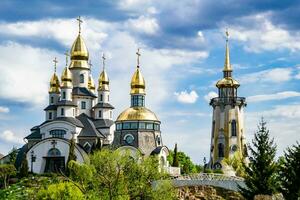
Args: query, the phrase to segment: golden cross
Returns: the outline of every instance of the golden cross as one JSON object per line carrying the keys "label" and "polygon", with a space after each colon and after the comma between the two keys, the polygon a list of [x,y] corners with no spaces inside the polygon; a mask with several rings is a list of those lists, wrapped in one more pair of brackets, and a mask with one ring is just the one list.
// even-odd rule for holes
{"label": "golden cross", "polygon": [[68,59],[70,55],[67,50],[64,54],[66,57],[66,66],[68,66]]}
{"label": "golden cross", "polygon": [[226,39],[228,42],[229,37],[229,33],[227,28],[225,33],[226,35]]}
{"label": "golden cross", "polygon": [[54,60],[53,59],[55,70],[56,73],[56,67],[58,62],[56,56]]}
{"label": "golden cross", "polygon": [[137,55],[137,67],[139,67],[140,61],[140,59],[139,59],[141,55],[140,50],[140,49],[139,47],[136,53]]}
{"label": "golden cross", "polygon": [[82,21],[80,16],[77,17],[79,18],[75,19],[78,21],[79,27],[79,35],[81,32],[81,23],[83,23],[83,21]]}
{"label": "golden cross", "polygon": [[105,67],[105,62],[106,58],[104,52],[102,55],[103,69],[104,71]]}

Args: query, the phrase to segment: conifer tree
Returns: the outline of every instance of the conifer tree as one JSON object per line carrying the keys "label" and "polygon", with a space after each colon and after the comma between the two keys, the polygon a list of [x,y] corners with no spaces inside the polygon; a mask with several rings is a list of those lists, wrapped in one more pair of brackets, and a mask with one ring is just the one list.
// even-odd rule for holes
{"label": "conifer tree", "polygon": [[178,155],[177,144],[177,142],[175,145],[173,157],[173,161],[172,166],[175,167],[179,167]]}
{"label": "conifer tree", "polygon": [[68,177],[70,173],[68,165],[71,160],[76,161],[77,158],[75,154],[75,141],[73,137],[72,138],[70,141],[69,152],[69,154],[67,162],[66,170],[66,174]]}
{"label": "conifer tree", "polygon": [[278,187],[277,174],[276,175],[277,165],[274,160],[276,152],[276,145],[274,144],[274,140],[269,138],[269,131],[266,126],[266,123],[262,117],[258,127],[258,131],[256,132],[252,141],[252,146],[249,145],[250,159],[249,157],[250,162],[247,167],[244,163],[245,173],[245,180],[246,188],[239,188],[243,196],[248,199],[253,199],[255,195],[261,194],[266,195],[271,195],[277,192]]}
{"label": "conifer tree", "polygon": [[98,137],[96,145],[96,150],[101,150],[102,146],[101,145],[101,141]]}
{"label": "conifer tree", "polygon": [[26,155],[24,152],[22,159],[20,170],[19,176],[20,178],[27,177],[28,177],[28,170],[29,172],[27,157],[26,159]]}
{"label": "conifer tree", "polygon": [[284,154],[284,158],[282,159],[282,163],[280,167],[279,174],[279,176],[281,180],[281,185],[280,189],[284,196],[286,200],[291,200],[298,199],[300,196],[300,145],[297,141],[297,144],[292,146],[291,148],[287,148],[286,152]]}

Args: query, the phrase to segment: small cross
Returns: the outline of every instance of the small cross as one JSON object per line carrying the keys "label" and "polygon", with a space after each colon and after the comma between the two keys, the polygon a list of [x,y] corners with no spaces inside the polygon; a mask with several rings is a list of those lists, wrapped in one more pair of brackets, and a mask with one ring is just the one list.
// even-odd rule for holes
{"label": "small cross", "polygon": [[53,146],[54,149],[56,147],[54,146],[58,143],[54,140],[53,139],[51,143]]}
{"label": "small cross", "polygon": [[82,21],[80,16],[77,17],[79,18],[75,19],[78,21],[79,27],[79,35],[81,32],[81,23],[83,23],[83,21]]}
{"label": "small cross", "polygon": [[91,60],[89,60],[88,64],[91,70],[92,65],[93,66],[91,62]]}
{"label": "small cross", "polygon": [[55,70],[56,73],[57,62],[58,63],[56,56],[54,60],[53,59]]}
{"label": "small cross", "polygon": [[70,55],[67,50],[64,54],[66,57],[66,67],[68,64],[68,59]]}
{"label": "small cross", "polygon": [[229,37],[229,33],[227,28],[225,33],[226,35],[226,39],[228,42]]}
{"label": "small cross", "polygon": [[105,62],[106,58],[104,53],[103,52],[102,56],[103,70],[105,69]]}
{"label": "small cross", "polygon": [[140,56],[141,56],[140,52],[140,48],[139,47],[136,53],[137,55],[137,67],[139,67],[140,61]]}

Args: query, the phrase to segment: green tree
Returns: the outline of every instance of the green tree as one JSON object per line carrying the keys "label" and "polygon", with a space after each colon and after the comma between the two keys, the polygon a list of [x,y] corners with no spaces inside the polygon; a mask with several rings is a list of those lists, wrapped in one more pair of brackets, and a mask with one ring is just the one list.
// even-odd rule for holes
{"label": "green tree", "polygon": [[177,142],[175,145],[173,157],[173,161],[172,166],[175,167],[179,167],[179,164],[177,150]]}
{"label": "green tree", "polygon": [[290,200],[298,199],[300,196],[300,145],[297,141],[296,145],[294,145],[290,148],[287,148],[286,152],[284,153],[284,157],[280,160],[281,162],[279,173],[279,176],[281,180],[281,191],[284,195],[285,199]]}
{"label": "green tree", "polygon": [[76,161],[77,158],[75,152],[75,141],[73,137],[70,139],[69,152],[67,163],[66,171],[66,175],[69,176],[70,172],[69,169],[68,165],[69,167],[69,162],[72,161]]}
{"label": "green tree", "polygon": [[37,199],[48,200],[81,200],[85,199],[83,193],[73,184],[69,182],[60,182],[62,183],[52,184],[50,185],[45,188],[39,190],[37,194]]}
{"label": "green tree", "polygon": [[236,152],[233,156],[228,158],[224,158],[222,161],[223,164],[227,165],[232,166],[232,167],[234,170],[237,176],[244,177],[245,175],[245,168],[243,167],[244,163],[244,157],[238,152]]}
{"label": "green tree", "polygon": [[16,169],[14,165],[10,164],[1,164],[0,167],[0,177],[3,182],[4,186],[4,188],[7,188],[8,183],[10,175],[11,176],[16,175]]}
{"label": "green tree", "polygon": [[17,148],[15,147],[13,147],[11,151],[9,153],[9,164],[15,165],[16,164],[16,160],[18,152]]}
{"label": "green tree", "polygon": [[261,194],[270,195],[275,194],[278,188],[278,182],[276,174],[277,168],[276,162],[274,160],[276,152],[276,145],[274,144],[274,140],[269,138],[269,131],[266,126],[266,123],[262,117],[258,127],[258,131],[255,133],[253,141],[252,140],[253,147],[249,146],[250,153],[251,157],[250,158],[250,162],[248,166],[244,164],[243,166],[245,169],[245,183],[248,188],[239,188],[243,196],[248,199],[253,199],[255,195]]}
{"label": "green tree", "polygon": [[28,177],[28,171],[29,171],[27,158],[26,157],[26,153],[24,153],[22,159],[20,170],[19,175],[20,178],[27,177]]}
{"label": "green tree", "polygon": [[[202,169],[202,165],[201,167],[193,163],[189,156],[184,153],[179,151],[178,153],[177,151],[177,155],[180,169],[181,169],[181,174],[186,174],[197,173],[201,172]],[[171,151],[169,153],[168,159],[169,163],[173,163],[174,153],[175,152]]]}

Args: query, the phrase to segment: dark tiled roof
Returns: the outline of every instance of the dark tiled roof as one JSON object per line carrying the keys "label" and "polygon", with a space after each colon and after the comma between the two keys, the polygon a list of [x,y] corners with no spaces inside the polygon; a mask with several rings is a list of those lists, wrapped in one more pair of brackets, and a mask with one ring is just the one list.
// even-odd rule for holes
{"label": "dark tiled roof", "polygon": [[41,139],[42,137],[40,133],[40,129],[38,128],[33,127],[36,129],[31,128],[33,129],[31,129],[32,133],[31,134],[25,137],[25,139]]}
{"label": "dark tiled roof", "polygon": [[48,120],[41,124],[40,126],[44,125],[45,124],[50,122],[63,121],[68,122],[75,125],[75,126],[82,127],[83,127],[83,125],[80,120],[77,119],[72,117],[58,117],[53,120]]}
{"label": "dark tiled roof", "polygon": [[107,128],[105,127],[109,128],[112,124],[113,125],[114,122],[112,120],[106,119],[98,119],[93,121],[95,126],[97,129],[100,128]]}
{"label": "dark tiled roof", "polygon": [[93,119],[89,117],[85,114],[82,114],[77,117],[77,119],[79,119],[81,121],[84,126],[79,135],[77,136],[80,137],[99,137],[103,138],[105,137],[101,132],[97,130],[93,122]]}
{"label": "dark tiled roof", "polygon": [[107,103],[98,103],[92,108],[107,108],[114,109],[114,108],[111,104]]}
{"label": "dark tiled roof", "polygon": [[85,96],[89,96],[94,98],[98,97],[87,89],[88,88],[82,87],[74,87],[72,93],[74,95]]}
{"label": "dark tiled roof", "polygon": [[57,105],[51,105],[47,106],[44,110],[44,111],[51,110],[56,110],[57,109]]}
{"label": "dark tiled roof", "polygon": [[162,146],[160,146],[156,148],[151,152],[151,155],[155,155],[160,153],[162,148],[164,147]]}
{"label": "dark tiled roof", "polygon": [[78,106],[72,101],[63,100],[59,101],[56,105],[59,106]]}

